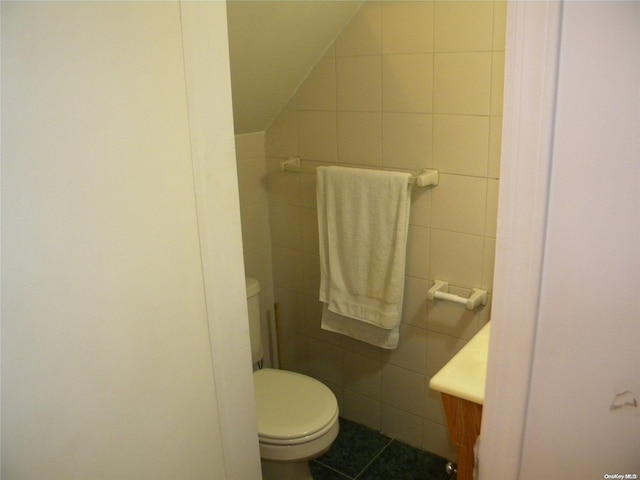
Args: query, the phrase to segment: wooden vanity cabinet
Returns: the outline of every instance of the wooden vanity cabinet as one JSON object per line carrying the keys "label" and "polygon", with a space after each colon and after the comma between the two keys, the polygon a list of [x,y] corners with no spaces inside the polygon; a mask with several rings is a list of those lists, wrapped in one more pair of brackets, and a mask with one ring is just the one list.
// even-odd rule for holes
{"label": "wooden vanity cabinet", "polygon": [[482,405],[447,394],[442,393],[442,399],[449,431],[452,441],[458,448],[457,480],[472,480],[474,467],[474,447],[480,432],[482,412]]}

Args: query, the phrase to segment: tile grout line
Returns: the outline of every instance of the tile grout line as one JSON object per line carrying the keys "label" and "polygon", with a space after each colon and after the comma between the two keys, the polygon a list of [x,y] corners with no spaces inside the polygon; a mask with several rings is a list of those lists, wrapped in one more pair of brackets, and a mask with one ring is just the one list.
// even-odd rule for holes
{"label": "tile grout line", "polygon": [[394,440],[393,438],[390,438],[386,445],[380,450],[364,468],[355,476],[354,480],[361,478],[361,475],[372,465],[389,446]]}
{"label": "tile grout line", "polygon": [[316,463],[327,469],[332,471],[347,479],[351,480],[355,480],[355,478],[351,477],[345,473],[323,463],[323,462],[316,460],[312,460]]}

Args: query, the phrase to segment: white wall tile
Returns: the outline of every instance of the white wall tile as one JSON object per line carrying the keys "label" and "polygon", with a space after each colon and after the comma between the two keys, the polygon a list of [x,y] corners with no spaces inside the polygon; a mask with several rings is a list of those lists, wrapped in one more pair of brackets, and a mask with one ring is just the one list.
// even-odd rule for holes
{"label": "white wall tile", "polygon": [[274,286],[286,288],[303,294],[303,270],[302,266],[303,262],[302,252],[297,250],[277,246],[273,246],[272,250],[273,260],[273,274]]}
{"label": "white wall tile", "polygon": [[337,109],[341,111],[363,111],[376,112],[381,110],[382,81],[380,73],[381,65],[381,56],[361,56],[359,57],[340,57],[336,58],[337,78]]}
{"label": "white wall tile", "polygon": [[305,208],[312,209],[317,209],[316,194],[316,176],[308,174],[303,174],[301,175],[295,175],[299,178],[300,186],[300,205]]}
{"label": "white wall tile", "polygon": [[477,115],[488,115],[490,111],[491,83],[491,62],[492,56],[491,52],[482,52],[478,53],[443,53],[435,54],[434,62],[433,113]]}
{"label": "white wall tile", "polygon": [[494,3],[493,32],[493,50],[505,50],[505,36],[506,28],[507,6],[507,0],[496,0]]}
{"label": "white wall tile", "polygon": [[316,378],[342,386],[343,382],[342,367],[342,351],[339,347],[314,339],[308,339],[308,370],[309,374]]}
{"label": "white wall tile", "polygon": [[438,187],[433,191],[432,200],[431,227],[455,232],[479,235],[483,235],[485,230],[486,205],[487,193],[487,179],[483,178],[460,175],[441,174]]}
{"label": "white wall tile", "polygon": [[263,152],[262,156],[250,157],[242,159],[238,159],[237,163],[238,185],[241,208],[242,207],[268,202],[268,194],[265,181],[266,173],[266,164]]}
{"label": "white wall tile", "polygon": [[436,1],[434,15],[436,20],[434,30],[435,52],[457,52],[488,51],[492,50],[493,32],[493,1]]}
{"label": "white wall tile", "polygon": [[330,162],[337,162],[337,137],[336,112],[306,111],[298,111],[299,145],[300,158],[307,160],[312,160]]}
{"label": "white wall tile", "polygon": [[505,52],[493,52],[492,57],[491,91],[491,110],[490,108],[491,115],[502,115],[503,107],[504,85],[504,74]]}
{"label": "white wall tile", "polygon": [[274,279],[272,265],[271,246],[266,246],[244,252],[245,275],[257,279],[261,282],[259,283],[266,288],[273,283]]}
{"label": "white wall tile", "polygon": [[239,161],[243,159],[259,157],[260,158],[264,158],[265,152],[265,136],[264,132],[258,132],[249,134],[237,135],[235,138],[236,156]]}
{"label": "white wall tile", "polygon": [[349,164],[375,166],[382,166],[382,129],[381,114],[377,112],[338,112],[338,159],[340,163]]}
{"label": "white wall tile", "polygon": [[422,415],[424,396],[424,376],[408,370],[389,364],[385,364],[382,369],[382,403],[386,404],[416,415]]}
{"label": "white wall tile", "polygon": [[444,280],[453,285],[466,288],[478,288],[482,281],[482,269],[484,253],[484,238],[480,236],[470,235],[435,229],[431,229],[431,257],[430,262],[431,278]]}
{"label": "white wall tile", "polygon": [[340,413],[344,411],[344,389],[337,385],[325,381],[324,384],[332,391],[335,396],[338,403],[338,408],[341,416],[344,416]]}
{"label": "white wall tile", "polygon": [[302,177],[296,174],[284,173],[280,171],[280,165],[283,160],[282,158],[266,158],[267,169],[266,176],[264,180],[268,193],[269,203],[284,203],[292,205],[299,205],[300,201],[300,184]]}
{"label": "white wall tile", "polygon": [[386,363],[391,365],[395,365],[419,374],[424,375],[425,371],[426,353],[426,344],[427,332],[425,329],[406,324],[400,324],[400,336],[401,340],[396,349],[390,350],[383,353],[383,358]]}
{"label": "white wall tile", "polygon": [[385,112],[383,116],[382,127],[383,150],[382,159],[384,167],[401,169],[420,170],[431,167],[432,163],[433,128],[433,118],[431,114],[396,113]]}
{"label": "white wall tile", "polygon": [[240,212],[241,216],[242,232],[243,250],[248,251],[257,249],[261,247],[270,247],[272,241],[269,220],[268,204],[264,202],[241,208]]}
{"label": "white wall tile", "polygon": [[270,345],[270,330],[269,319],[273,319],[274,301],[271,248],[272,242],[267,187],[266,182],[267,163],[265,157],[265,134],[261,132],[236,136],[235,140],[242,229],[242,234],[245,275],[257,278],[261,285],[260,299],[261,303],[262,329],[262,339],[264,347],[264,357],[265,365],[272,366],[276,363],[272,355],[275,345]]}
{"label": "white wall tile", "polygon": [[[478,332],[477,315],[477,310],[469,311],[462,305],[440,300],[435,300],[429,303],[429,315],[427,325],[428,330],[463,339],[470,339]],[[456,292],[450,289],[450,292],[464,297],[468,297],[472,291],[467,289],[463,292]]]}
{"label": "white wall tile", "polygon": [[427,338],[427,361],[426,376],[433,376],[454,356],[468,343],[465,340],[436,332],[428,331]]}
{"label": "white wall tile", "polygon": [[490,121],[488,116],[451,115],[434,115],[433,126],[433,151],[433,164],[440,172],[483,177],[487,176],[487,170],[489,151],[489,143]]}
{"label": "white wall tile", "polygon": [[381,430],[381,402],[359,394],[358,394],[346,388],[343,391],[343,403],[344,407],[341,414],[346,419],[363,425],[377,431]]}
{"label": "white wall tile", "polygon": [[491,238],[495,238],[497,229],[497,215],[499,191],[499,183],[497,179],[487,179],[487,202],[486,209],[485,230],[484,235]]}
{"label": "white wall tile", "polygon": [[382,432],[388,436],[415,447],[421,448],[422,440],[422,434],[423,422],[422,417],[401,410],[388,405],[382,404]]}
{"label": "white wall tile", "polygon": [[303,251],[319,255],[319,238],[318,227],[317,212],[315,209],[303,208],[302,211],[301,221],[302,235],[302,242],[301,246]]}
{"label": "white wall tile", "polygon": [[411,197],[410,224],[415,226],[426,227],[430,226],[432,188],[423,188],[413,187]]}
{"label": "white wall tile", "polygon": [[428,1],[414,2],[403,1],[391,2],[382,2],[382,54],[411,53],[428,53],[433,52],[433,2]]}
{"label": "white wall tile", "polygon": [[285,328],[280,328],[278,342],[280,357],[280,364],[281,368],[302,373],[306,373],[308,360],[307,342],[306,337],[298,333]]}
{"label": "white wall tile", "polygon": [[294,249],[300,247],[302,243],[302,212],[301,208],[295,206],[279,203],[272,203],[269,209],[269,213],[271,228],[271,238],[274,245],[281,247],[285,247]]}
{"label": "white wall tile", "polygon": [[374,359],[380,362],[382,361],[383,349],[380,348],[361,341],[356,340],[346,336],[335,334],[336,336],[340,338],[340,345],[346,350],[366,356]]}
{"label": "white wall tile", "polygon": [[490,121],[489,156],[487,177],[492,178],[500,178],[500,173],[501,143],[502,141],[502,117],[491,116]]}
{"label": "white wall tile", "polygon": [[[420,328],[426,328],[427,322],[427,306],[426,295],[429,285],[428,280],[407,276],[405,279],[404,300],[403,304],[402,321],[405,324]],[[404,335],[402,338],[404,342]]]}
{"label": "white wall tile", "polygon": [[311,297],[318,297],[318,293],[320,288],[320,264],[319,255],[308,252],[303,252],[304,293]]}
{"label": "white wall tile", "polygon": [[407,254],[405,271],[407,275],[414,277],[425,279],[429,279],[430,254],[430,229],[418,226],[410,225],[408,231]]}
{"label": "white wall tile", "polygon": [[432,113],[433,109],[433,77],[434,67],[432,54],[399,54],[395,55],[386,55],[382,57],[382,81],[383,111],[388,112],[399,112]]}
{"label": "white wall tile", "polygon": [[431,378],[427,376],[425,379],[425,394],[424,411],[423,418],[442,425],[446,425],[446,419],[441,394],[440,392],[433,390],[429,387],[429,382]]}
{"label": "white wall tile", "polygon": [[304,314],[304,298],[301,294],[282,288],[275,288],[275,295],[278,299],[279,309],[279,326],[299,333],[305,333],[306,329]]}
{"label": "white wall tile", "polygon": [[354,392],[379,401],[381,397],[381,373],[380,362],[369,357],[355,353],[349,352],[345,352],[343,369],[344,369],[343,377],[344,387],[349,389]]}
{"label": "white wall tile", "polygon": [[495,248],[496,240],[491,238],[484,238],[485,246],[484,250],[483,271],[481,288],[483,288],[490,292],[493,290],[493,283],[495,259]]}

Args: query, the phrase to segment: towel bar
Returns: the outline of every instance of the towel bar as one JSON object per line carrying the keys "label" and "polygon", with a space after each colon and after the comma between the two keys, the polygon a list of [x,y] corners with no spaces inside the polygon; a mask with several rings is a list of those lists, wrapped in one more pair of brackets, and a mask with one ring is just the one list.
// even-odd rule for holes
{"label": "towel bar", "polygon": [[[419,175],[413,176],[409,179],[409,183],[414,184],[418,187],[434,186],[438,185],[439,179],[439,174],[438,170],[432,169],[424,169]],[[293,157],[288,160],[281,163],[279,168],[283,172],[293,172],[311,174],[316,174],[316,167],[302,166],[300,162],[300,158]]]}
{"label": "towel bar", "polygon": [[473,288],[471,296],[467,298],[448,293],[449,287],[448,283],[440,280],[435,280],[433,286],[428,291],[427,296],[428,300],[432,300],[437,299],[449,301],[456,303],[465,305],[468,310],[472,310],[481,305],[486,305],[487,301],[487,291],[481,289]]}

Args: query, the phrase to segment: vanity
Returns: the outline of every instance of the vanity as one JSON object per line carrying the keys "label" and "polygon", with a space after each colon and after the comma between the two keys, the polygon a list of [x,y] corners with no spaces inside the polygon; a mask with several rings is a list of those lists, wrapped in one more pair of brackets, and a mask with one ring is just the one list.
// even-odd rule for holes
{"label": "vanity", "polygon": [[469,480],[473,479],[474,461],[474,447],[479,434],[481,425],[482,407],[484,400],[487,360],[490,326],[490,321],[430,380],[430,388],[441,393],[448,427],[452,441],[458,448],[458,459],[457,476],[458,480]]}

